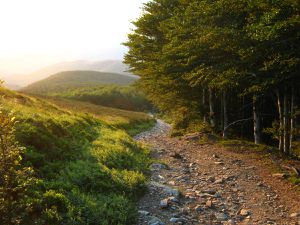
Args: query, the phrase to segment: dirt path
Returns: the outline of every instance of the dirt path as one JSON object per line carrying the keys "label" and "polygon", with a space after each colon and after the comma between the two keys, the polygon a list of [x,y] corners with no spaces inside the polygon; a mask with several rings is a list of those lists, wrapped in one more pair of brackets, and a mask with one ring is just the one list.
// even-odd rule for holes
{"label": "dirt path", "polygon": [[167,137],[171,126],[158,119],[157,125],[150,131],[137,135],[136,140],[152,145],[152,156],[160,162],[152,165],[152,175],[148,185],[148,191],[138,204],[139,214],[139,224],[159,225],[168,224],[296,224],[300,224],[300,196],[286,181],[279,178],[273,178],[269,171],[263,166],[261,162],[251,155],[235,153],[209,144],[200,145],[195,141]]}

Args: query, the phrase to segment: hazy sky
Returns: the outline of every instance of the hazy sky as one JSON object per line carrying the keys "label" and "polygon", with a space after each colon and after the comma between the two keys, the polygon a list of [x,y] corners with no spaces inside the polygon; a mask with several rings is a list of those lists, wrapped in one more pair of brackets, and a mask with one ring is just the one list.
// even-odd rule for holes
{"label": "hazy sky", "polygon": [[121,59],[126,49],[119,44],[126,40],[126,37],[132,27],[130,21],[138,17],[142,12],[141,8],[143,2],[147,2],[147,0],[0,0],[0,73],[28,73],[38,69],[49,64],[63,61],[82,60]]}

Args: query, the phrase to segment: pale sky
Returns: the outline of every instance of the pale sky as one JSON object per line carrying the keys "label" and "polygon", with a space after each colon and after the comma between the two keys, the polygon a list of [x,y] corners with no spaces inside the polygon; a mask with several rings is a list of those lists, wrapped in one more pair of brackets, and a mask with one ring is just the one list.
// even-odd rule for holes
{"label": "pale sky", "polygon": [[141,13],[142,4],[148,0],[0,0],[0,73],[19,73],[23,74],[32,72],[50,64],[63,61],[88,60],[122,59],[124,53],[127,49],[120,44],[126,40],[127,35],[132,27],[130,21],[136,19]]}

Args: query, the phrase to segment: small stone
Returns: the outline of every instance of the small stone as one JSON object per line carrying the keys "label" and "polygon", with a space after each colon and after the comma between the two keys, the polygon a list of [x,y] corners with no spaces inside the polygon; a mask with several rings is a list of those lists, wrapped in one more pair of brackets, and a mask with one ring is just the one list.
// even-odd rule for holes
{"label": "small stone", "polygon": [[234,192],[238,192],[239,190],[237,188],[233,188],[232,191]]}
{"label": "small stone", "polygon": [[168,199],[164,199],[160,201],[160,208],[163,209],[168,208],[169,204],[170,204],[170,200]]}
{"label": "small stone", "polygon": [[216,193],[214,196],[214,198],[221,198],[222,197],[220,193]]}
{"label": "small stone", "polygon": [[185,208],[180,208],[180,210],[179,210],[181,214],[186,215],[188,215],[190,211],[190,208],[188,207],[183,207]]}
{"label": "small stone", "polygon": [[213,183],[217,184],[220,184],[224,182],[224,181],[221,177],[221,179],[214,180],[216,181]]}
{"label": "small stone", "polygon": [[170,156],[177,159],[182,159],[183,158],[179,153],[175,153]]}
{"label": "small stone", "polygon": [[293,218],[300,217],[300,214],[298,213],[293,213],[289,215],[291,216],[289,217]]}
{"label": "small stone", "polygon": [[218,161],[214,163],[217,165],[224,165],[224,163],[222,162]]}
{"label": "small stone", "polygon": [[199,196],[201,198],[207,198],[212,197],[214,196],[207,193],[201,193],[196,196]]}
{"label": "small stone", "polygon": [[209,176],[211,177],[208,177],[207,181],[211,182],[215,182],[215,177]]}
{"label": "small stone", "polygon": [[246,209],[242,209],[240,212],[240,215],[243,216],[248,216],[250,213],[251,212]]}
{"label": "small stone", "polygon": [[175,197],[173,196],[168,198],[171,202],[178,203],[180,201]]}
{"label": "small stone", "polygon": [[190,162],[189,167],[192,167],[196,165],[195,163],[191,163]]}
{"label": "small stone", "polygon": [[143,210],[139,210],[138,213],[143,216],[146,216],[150,214],[148,211]]}
{"label": "small stone", "polygon": [[219,156],[215,154],[213,154],[213,158],[219,158]]}
{"label": "small stone", "polygon": [[215,216],[218,221],[225,221],[229,218],[228,217],[226,214],[222,213],[216,213]]}
{"label": "small stone", "polygon": [[258,182],[257,185],[258,187],[262,187],[264,185],[260,182]]}
{"label": "small stone", "polygon": [[276,173],[272,174],[272,177],[283,178],[287,177],[286,176],[286,174],[282,173]]}
{"label": "small stone", "polygon": [[175,185],[175,181],[169,181],[168,184],[174,186]]}
{"label": "small stone", "polygon": [[176,223],[181,221],[181,219],[179,218],[172,217],[170,220],[171,223]]}
{"label": "small stone", "polygon": [[164,176],[158,175],[158,177],[160,180],[164,180],[166,178],[162,177]]}
{"label": "small stone", "polygon": [[212,208],[213,204],[211,200],[208,200],[206,203],[206,205],[208,208]]}
{"label": "small stone", "polygon": [[179,190],[168,187],[165,187],[164,190],[168,195],[172,195],[173,196],[178,197],[180,194]]}
{"label": "small stone", "polygon": [[229,225],[235,225],[236,223],[231,219],[229,220],[228,220],[226,224]]}
{"label": "small stone", "polygon": [[209,189],[202,192],[207,193],[212,195],[216,193],[216,190],[214,189]]}
{"label": "small stone", "polygon": [[200,212],[204,211],[204,209],[201,205],[197,205],[194,209],[196,212]]}
{"label": "small stone", "polygon": [[153,163],[150,167],[151,171],[156,171],[164,169],[167,169],[167,166],[163,164],[159,163]]}
{"label": "small stone", "polygon": [[149,225],[165,225],[160,219],[154,216],[152,216],[149,221],[148,224]]}

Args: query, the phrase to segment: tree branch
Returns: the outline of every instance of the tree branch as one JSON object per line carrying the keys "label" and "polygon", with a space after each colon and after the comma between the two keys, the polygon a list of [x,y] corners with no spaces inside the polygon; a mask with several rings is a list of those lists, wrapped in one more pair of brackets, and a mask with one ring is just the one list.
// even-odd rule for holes
{"label": "tree branch", "polygon": [[223,131],[225,131],[231,126],[237,124],[237,123],[246,121],[254,119],[251,117],[249,118],[237,120],[231,123],[227,126],[225,127]]}

